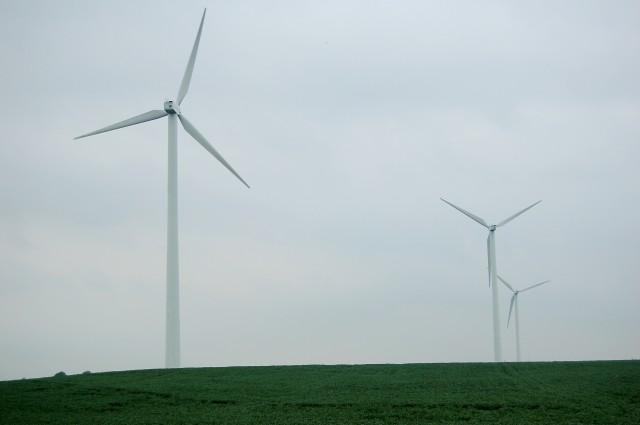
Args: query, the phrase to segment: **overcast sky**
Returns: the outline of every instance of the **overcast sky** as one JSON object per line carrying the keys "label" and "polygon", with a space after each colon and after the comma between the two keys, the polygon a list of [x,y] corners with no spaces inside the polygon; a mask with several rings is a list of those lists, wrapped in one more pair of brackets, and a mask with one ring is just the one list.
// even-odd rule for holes
{"label": "overcast sky", "polygon": [[[61,370],[70,373],[153,368],[164,366],[167,135],[166,118],[75,141],[74,137],[163,105],[164,99],[176,96],[204,7],[208,8],[192,83],[181,110],[251,186],[249,190],[179,128],[179,184],[182,362],[185,367],[244,365],[439,362],[484,362],[493,360],[491,297],[486,268],[486,229],[439,200],[440,196],[494,223],[541,199],[541,203],[496,232],[498,273],[519,288],[550,279],[550,283],[519,296],[522,359],[536,361],[640,358],[640,284],[640,4],[636,1],[348,1],[138,1],[0,1],[0,5],[1,91],[3,98],[0,150],[0,379],[49,376]],[[506,328],[510,292],[499,287],[504,360],[515,360],[515,327]]]}

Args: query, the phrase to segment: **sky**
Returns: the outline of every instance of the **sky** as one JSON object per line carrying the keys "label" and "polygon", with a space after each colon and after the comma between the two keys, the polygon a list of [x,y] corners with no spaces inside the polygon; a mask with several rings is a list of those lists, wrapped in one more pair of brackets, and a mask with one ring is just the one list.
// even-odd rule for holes
{"label": "sky", "polygon": [[[471,362],[493,361],[492,306],[487,277],[486,229],[441,201],[441,197],[491,222],[498,222],[538,200],[543,202],[496,231],[497,272],[519,289],[546,280],[551,282],[520,295],[520,329],[523,361],[640,359],[640,167],[640,3],[633,1],[292,1],[21,1],[0,0],[1,92],[7,102],[0,117],[3,136],[0,145],[0,380],[79,373],[164,367],[167,163],[166,118],[79,140],[74,137],[161,106],[177,93],[204,8],[207,12],[194,74],[181,110],[252,188],[246,188],[183,130],[179,128],[179,211],[182,366]],[[511,292],[499,286],[503,359],[515,361],[515,328],[506,324]]]}

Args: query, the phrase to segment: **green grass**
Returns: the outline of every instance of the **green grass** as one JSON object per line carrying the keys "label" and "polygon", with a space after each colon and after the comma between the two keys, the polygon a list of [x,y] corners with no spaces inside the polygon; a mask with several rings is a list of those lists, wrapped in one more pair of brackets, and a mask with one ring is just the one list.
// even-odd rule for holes
{"label": "green grass", "polygon": [[600,361],[590,362],[471,364],[439,364],[319,366],[242,367],[136,371],[92,374],[0,382],[0,424],[179,424],[386,424],[390,423],[419,424],[431,423],[500,424],[640,424],[640,361]]}

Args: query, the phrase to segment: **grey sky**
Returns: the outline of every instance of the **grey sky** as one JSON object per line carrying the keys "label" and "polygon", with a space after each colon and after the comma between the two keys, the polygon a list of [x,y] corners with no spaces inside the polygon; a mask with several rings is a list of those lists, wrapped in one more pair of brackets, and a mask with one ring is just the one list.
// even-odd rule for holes
{"label": "grey sky", "polygon": [[[520,297],[522,349],[525,360],[638,359],[640,226],[640,146],[640,4],[634,1],[444,2],[403,1],[255,2],[12,2],[2,1],[0,17],[4,135],[0,150],[0,379],[48,376],[62,369],[68,373],[159,367],[163,366],[166,214],[166,120],[160,120],[76,141],[73,137],[154,108],[176,95],[204,6],[208,10],[191,87],[181,109],[252,187],[249,191],[180,128],[179,133],[179,180],[182,353],[184,367],[267,364],[492,361],[491,292],[486,283],[486,230],[439,200],[440,196],[490,221],[501,220],[541,198],[543,202],[496,232],[498,273],[519,288],[551,278],[551,282]],[[500,287],[504,358],[515,360],[515,330],[505,328],[510,292]]]}

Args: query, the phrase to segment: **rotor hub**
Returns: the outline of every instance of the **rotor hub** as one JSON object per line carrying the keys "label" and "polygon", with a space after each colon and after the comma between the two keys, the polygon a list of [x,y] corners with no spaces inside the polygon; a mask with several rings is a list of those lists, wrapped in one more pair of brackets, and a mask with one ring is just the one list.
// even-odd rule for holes
{"label": "rotor hub", "polygon": [[496,225],[491,225],[489,228],[490,231],[495,231],[497,227]]}
{"label": "rotor hub", "polygon": [[166,100],[164,103],[164,109],[167,113],[172,114],[180,115],[181,111],[178,103],[172,100]]}

